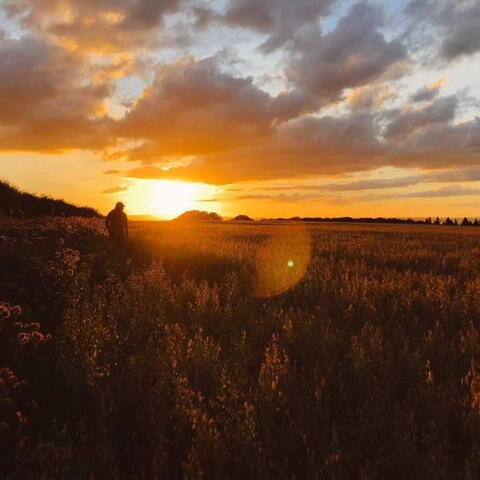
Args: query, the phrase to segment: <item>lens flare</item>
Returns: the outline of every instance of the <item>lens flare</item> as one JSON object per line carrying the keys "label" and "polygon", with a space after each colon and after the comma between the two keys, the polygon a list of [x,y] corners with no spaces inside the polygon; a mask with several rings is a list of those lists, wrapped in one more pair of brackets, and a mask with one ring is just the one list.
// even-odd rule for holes
{"label": "lens flare", "polygon": [[257,248],[254,260],[254,269],[251,284],[253,295],[259,298],[271,297],[286,292],[302,280],[306,273],[310,259],[311,244],[309,230],[303,225],[290,225],[286,227],[275,226],[269,238]]}

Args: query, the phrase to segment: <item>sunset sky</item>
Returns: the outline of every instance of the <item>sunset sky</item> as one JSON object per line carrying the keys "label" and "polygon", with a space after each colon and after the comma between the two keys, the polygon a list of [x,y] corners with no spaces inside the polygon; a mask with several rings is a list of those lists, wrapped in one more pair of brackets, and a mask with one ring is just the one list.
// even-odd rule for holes
{"label": "sunset sky", "polygon": [[225,216],[247,214],[258,218],[301,215],[334,216],[480,216],[480,0],[261,0],[0,0],[0,176],[25,190],[61,197],[76,204],[91,205],[106,213],[117,200],[125,201],[128,214],[150,214],[169,219],[190,208],[215,211]]}

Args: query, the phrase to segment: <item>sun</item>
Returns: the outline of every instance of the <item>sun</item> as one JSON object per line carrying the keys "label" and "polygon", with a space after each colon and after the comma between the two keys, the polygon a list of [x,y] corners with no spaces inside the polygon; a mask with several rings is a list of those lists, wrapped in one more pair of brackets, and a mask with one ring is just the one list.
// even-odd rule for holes
{"label": "sun", "polygon": [[147,215],[156,217],[165,220],[173,219],[182,213],[189,210],[221,210],[220,202],[215,199],[218,189],[215,187],[201,183],[186,182],[178,181],[137,179],[132,181],[128,189],[124,194],[119,196],[118,199],[124,201],[127,206],[126,210],[128,214],[135,215]]}
{"label": "sun", "polygon": [[199,185],[194,183],[167,181],[156,181],[153,187],[151,202],[152,213],[165,218],[169,218],[177,216],[185,211],[197,208],[197,202],[203,189]]}

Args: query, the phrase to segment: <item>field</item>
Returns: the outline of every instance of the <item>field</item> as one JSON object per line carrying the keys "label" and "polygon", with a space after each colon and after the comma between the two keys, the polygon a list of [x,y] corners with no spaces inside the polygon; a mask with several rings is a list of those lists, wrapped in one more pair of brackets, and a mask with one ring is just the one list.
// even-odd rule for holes
{"label": "field", "polygon": [[101,220],[69,220],[54,218],[38,221],[0,220],[0,451],[7,478],[223,479],[388,478],[477,479],[480,474],[480,232],[470,227],[300,224],[222,224],[134,223],[127,248],[119,251],[105,237]]}

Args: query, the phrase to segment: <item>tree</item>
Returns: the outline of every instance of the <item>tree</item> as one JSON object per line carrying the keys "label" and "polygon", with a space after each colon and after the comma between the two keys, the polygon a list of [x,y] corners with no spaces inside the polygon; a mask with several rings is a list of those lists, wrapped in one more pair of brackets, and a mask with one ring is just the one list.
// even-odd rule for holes
{"label": "tree", "polygon": [[175,219],[176,221],[197,222],[204,222],[208,221],[212,222],[219,222],[223,220],[221,216],[214,212],[209,212],[196,210],[192,210],[183,213]]}
{"label": "tree", "polygon": [[237,215],[237,216],[231,219],[230,221],[236,221],[249,222],[253,222],[254,220],[250,217],[246,215]]}
{"label": "tree", "polygon": [[434,225],[440,225],[441,223],[440,219],[438,218],[440,217],[436,217],[436,220],[434,221]]}
{"label": "tree", "polygon": [[444,225],[454,225],[454,222],[449,218],[451,217],[447,217],[444,223]]}

